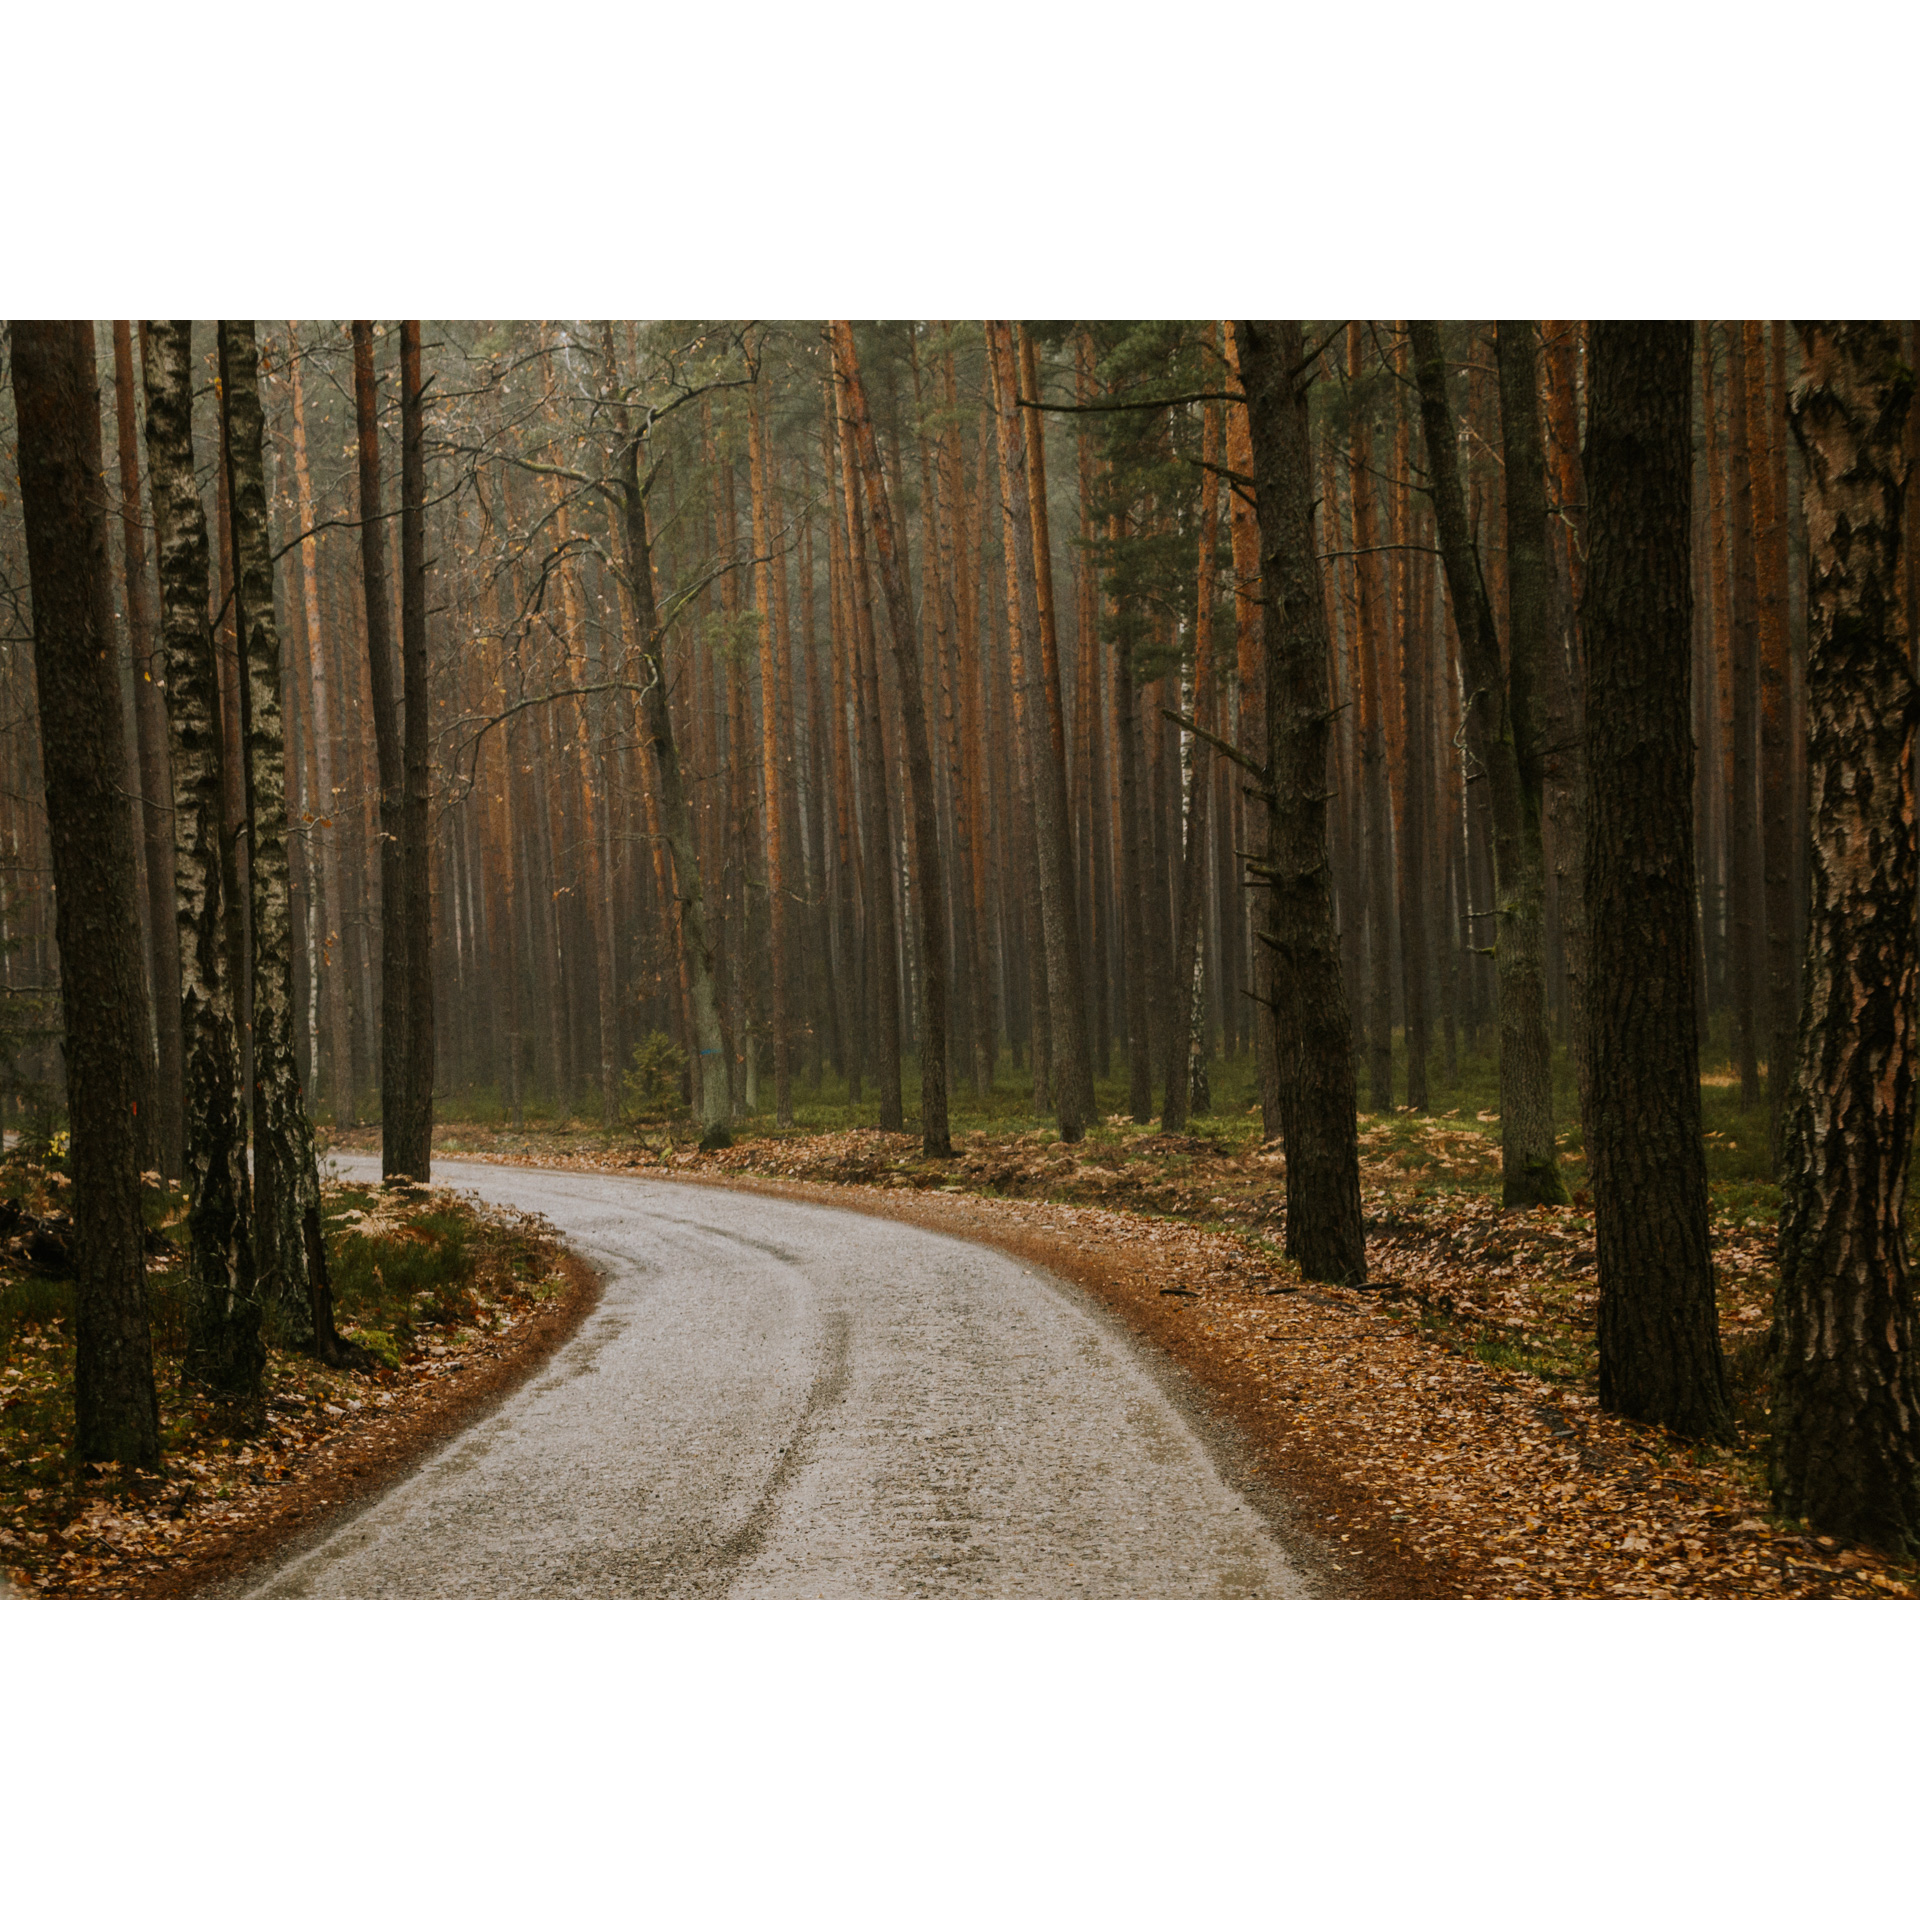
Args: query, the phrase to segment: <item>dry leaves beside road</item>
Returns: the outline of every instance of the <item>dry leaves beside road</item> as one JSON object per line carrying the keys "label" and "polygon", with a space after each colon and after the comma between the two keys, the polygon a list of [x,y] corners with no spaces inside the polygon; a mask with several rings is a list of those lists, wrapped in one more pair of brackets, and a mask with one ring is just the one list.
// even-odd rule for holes
{"label": "dry leaves beside road", "polygon": [[204,1591],[344,1505],[367,1495],[525,1374],[561,1341],[597,1297],[597,1280],[533,1217],[461,1201],[441,1185],[400,1197],[370,1187],[334,1184],[325,1193],[334,1258],[379,1263],[401,1272],[395,1256],[420,1234],[414,1223],[424,1211],[464,1222],[463,1257],[432,1298],[417,1294],[345,1328],[392,1363],[364,1375],[337,1371],[297,1354],[270,1351],[264,1403],[257,1419],[240,1418],[182,1383],[164,1315],[155,1360],[166,1454],[157,1474],[69,1465],[73,1347],[60,1320],[17,1328],[0,1361],[0,1573],[22,1594],[49,1597],[174,1597]]}
{"label": "dry leaves beside road", "polygon": [[[733,1181],[819,1199],[823,1183],[848,1202],[1009,1247],[1087,1285],[1207,1383],[1301,1501],[1302,1518],[1347,1561],[1362,1592],[1483,1596],[1908,1597],[1916,1570],[1869,1552],[1843,1551],[1770,1520],[1751,1431],[1737,1450],[1693,1449],[1597,1409],[1591,1388],[1594,1288],[1591,1214],[1576,1210],[1506,1215],[1488,1198],[1431,1190],[1397,1176],[1377,1141],[1368,1168],[1370,1287],[1364,1294],[1305,1287],[1273,1246],[1280,1229],[1279,1156],[1143,1135],[1070,1148],[1045,1135],[967,1137],[954,1161],[923,1161],[913,1137],[864,1131],[752,1141],[718,1153],[609,1151],[476,1153],[477,1158]],[[1773,1273],[1764,1232],[1731,1224],[1715,1233],[1724,1338],[1743,1411],[1759,1417]],[[1465,1134],[1440,1149],[1466,1155],[1481,1137]]]}

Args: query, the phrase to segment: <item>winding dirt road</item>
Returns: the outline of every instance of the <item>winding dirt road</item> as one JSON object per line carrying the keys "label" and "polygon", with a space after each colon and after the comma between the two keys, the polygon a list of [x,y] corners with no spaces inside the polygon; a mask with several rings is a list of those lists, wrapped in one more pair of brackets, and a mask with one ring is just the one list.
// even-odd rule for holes
{"label": "winding dirt road", "polygon": [[1002,1253],[896,1222],[740,1192],[609,1176],[446,1164],[436,1174],[491,1200],[545,1213],[607,1277],[601,1304],[541,1373],[386,1494],[253,1585],[257,1597],[1303,1597],[1318,1586],[1283,1541],[1286,1518],[1167,1368],[1072,1288]]}

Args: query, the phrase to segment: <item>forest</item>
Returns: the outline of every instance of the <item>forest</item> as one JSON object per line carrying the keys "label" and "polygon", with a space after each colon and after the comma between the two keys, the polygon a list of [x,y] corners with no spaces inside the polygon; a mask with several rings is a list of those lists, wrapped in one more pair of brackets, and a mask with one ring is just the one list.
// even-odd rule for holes
{"label": "forest", "polygon": [[1601,1404],[1685,1440],[1726,1441],[1734,1416],[1715,1312],[1702,1078],[1753,1119],[1779,1198],[1768,1474],[1777,1509],[1845,1539],[1920,1552],[1920,1376],[1907,1230],[1920,877],[1914,806],[1913,322],[135,322],[11,324],[0,406],[0,1109],[23,1151],[60,1143],[72,1181],[80,1455],[148,1463],[158,1455],[144,1300],[142,1192],[179,1190],[190,1248],[194,1376],[245,1404],[270,1344],[363,1363],[333,1322],[315,1139],[376,1123],[389,1178],[427,1181],[437,1123],[592,1127],[719,1151],[739,1135],[871,1126],[948,1157],[957,1125],[998,1110],[1075,1143],[1112,1112],[1175,1137],[1231,1107],[1280,1148],[1285,1254],[1314,1283],[1368,1285],[1359,1117],[1487,1107],[1503,1208],[1593,1210]]}

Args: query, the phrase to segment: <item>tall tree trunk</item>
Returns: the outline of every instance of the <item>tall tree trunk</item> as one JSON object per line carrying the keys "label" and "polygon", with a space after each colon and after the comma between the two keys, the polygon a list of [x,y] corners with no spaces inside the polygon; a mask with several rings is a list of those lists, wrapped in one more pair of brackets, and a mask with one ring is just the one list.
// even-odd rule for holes
{"label": "tall tree trunk", "polygon": [[164,690],[164,662],[158,650],[152,584],[148,570],[141,503],[131,330],[128,321],[113,322],[117,429],[128,622],[133,661],[134,702],[147,892],[151,1003],[157,1044],[152,1127],[162,1177],[177,1182],[183,1173],[183,1088],[178,935],[174,916],[173,828]]}
{"label": "tall tree trunk", "polygon": [[[1420,584],[1424,579],[1412,553],[1412,505],[1409,481],[1410,427],[1406,402],[1402,396],[1395,401],[1391,535],[1393,547],[1394,615],[1399,653],[1402,750],[1398,784],[1398,874],[1408,1106],[1420,1111],[1429,1110],[1428,1061],[1431,1038],[1429,1002],[1429,872],[1431,757],[1428,688],[1431,674]],[[1405,382],[1409,348],[1403,327],[1396,335],[1395,370],[1398,382]]]}
{"label": "tall tree trunk", "polygon": [[878,1084],[880,1129],[902,1131],[899,939],[893,875],[894,835],[881,732],[880,691],[858,467],[845,382],[836,382],[841,470],[847,530],[847,559],[856,705],[861,712],[862,798],[867,830],[865,836],[869,946],[874,968],[871,997],[878,1017],[875,1075]]}
{"label": "tall tree trunk", "polygon": [[18,466],[33,615],[34,666],[60,963],[74,1228],[75,1445],[79,1458],[150,1469],[159,1465],[160,1443],[145,1276],[141,1102],[150,1020],[137,921],[135,844],[124,792],[127,728],[111,599],[100,409],[92,322],[15,322],[10,333]]}
{"label": "tall tree trunk", "polygon": [[[1366,828],[1366,914],[1370,929],[1365,1000],[1371,1107],[1380,1113],[1392,1111],[1391,942],[1392,864],[1384,656],[1386,646],[1380,559],[1372,550],[1380,544],[1373,475],[1372,421],[1363,400],[1353,400],[1348,446],[1349,488],[1353,518],[1356,647],[1364,717],[1361,778]],[[1362,371],[1362,330],[1358,322],[1348,323],[1348,378],[1356,383]]]}
{"label": "tall tree trunk", "polygon": [[1909,477],[1903,437],[1913,383],[1890,323],[1801,323],[1804,365],[1791,393],[1788,414],[1805,462],[1809,552],[1808,639],[1811,906],[1797,1078],[1787,1116],[1774,1355],[1771,1479],[1778,1508],[1821,1529],[1909,1554],[1920,1551],[1920,1374],[1914,1292],[1904,1213],[1914,1121],[1916,906],[1920,889],[1913,756],[1920,692],[1898,607],[1902,494]]}
{"label": "tall tree trunk", "polygon": [[408,1024],[411,1009],[407,960],[406,870],[403,858],[404,760],[386,564],[387,533],[381,495],[379,433],[371,322],[352,322],[355,383],[359,500],[366,635],[378,774],[381,905],[381,984],[380,1085],[383,1176],[414,1175],[408,1132],[409,1061]]}
{"label": "tall tree trunk", "polygon": [[646,516],[647,485],[640,478],[641,432],[629,430],[615,463],[621,504],[623,587],[630,599],[632,626],[643,650],[643,712],[655,761],[660,820],[672,855],[674,891],[690,975],[695,1034],[703,1069],[696,1079],[703,1150],[729,1145],[727,1079],[721,1068],[722,1039],[694,831],[669,706],[664,632],[656,608],[652,551]]}
{"label": "tall tree trunk", "polygon": [[394,1169],[422,1182],[430,1179],[436,1053],[432,961],[431,778],[431,704],[427,650],[424,417],[419,321],[402,321],[400,345],[402,421],[401,593],[404,720],[401,823],[401,881],[404,899],[406,1046],[402,1146]]}
{"label": "tall tree trunk", "polygon": [[307,438],[302,357],[294,324],[289,321],[289,354],[293,410],[293,444],[310,664],[312,726],[319,794],[313,838],[318,840],[321,888],[328,923],[327,948],[323,960],[328,1026],[333,1038],[333,1086],[327,1090],[338,1125],[355,1125],[355,1086],[351,1070],[346,997],[347,954],[344,903],[340,882],[339,839],[333,816],[336,806],[329,695],[325,672],[317,542]]}
{"label": "tall tree trunk", "polygon": [[1010,322],[987,322],[1001,479],[1003,538],[1008,575],[1008,613],[1016,723],[1026,741],[1033,780],[1033,823],[1047,961],[1047,992],[1054,1108],[1063,1141],[1080,1140],[1092,1111],[1091,1065],[1067,824],[1064,763],[1055,748],[1051,712],[1058,705],[1057,676],[1050,680],[1039,613],[1033,543],[1033,504],[1028,488],[1029,451],[1019,401],[1017,357]]}
{"label": "tall tree trunk", "polygon": [[[1542,923],[1544,880],[1541,816],[1544,772],[1540,755],[1536,691],[1545,636],[1544,493],[1516,500],[1520,488],[1509,488],[1508,547],[1518,539],[1532,566],[1512,598],[1510,669],[1503,662],[1491,604],[1472,543],[1458,471],[1454,420],[1445,392],[1445,363],[1437,324],[1410,322],[1439,537],[1461,649],[1470,741],[1485,776],[1492,817],[1494,881],[1497,900],[1503,1206],[1563,1205],[1568,1197],[1555,1154]],[[1524,437],[1538,455],[1537,421],[1530,409],[1514,440]],[[1533,393],[1530,353],[1525,360],[1527,393]]]}
{"label": "tall tree trunk", "polygon": [[334,1328],[312,1128],[297,1072],[293,929],[281,696],[281,647],[274,615],[274,583],[262,446],[264,434],[257,346],[252,322],[222,321],[218,336],[237,588],[236,609],[243,669],[253,978],[254,1230],[256,1272],[286,1345],[311,1346],[330,1365],[345,1359]]}
{"label": "tall tree trunk", "polygon": [[[1238,478],[1232,490],[1230,513],[1235,576],[1236,674],[1240,711],[1238,746],[1245,757],[1262,762],[1266,753],[1262,581],[1259,531],[1253,497],[1253,457],[1246,405],[1229,405],[1226,424],[1227,465]],[[1255,937],[1251,956],[1254,1050],[1264,1139],[1278,1138],[1281,1131],[1280,1093],[1270,1003],[1272,999],[1272,955],[1266,940]],[[1266,807],[1262,804],[1245,806],[1247,856],[1251,862],[1265,858]],[[1241,381],[1236,322],[1226,323],[1226,354],[1236,385]]]}
{"label": "tall tree trunk", "polygon": [[189,1318],[186,1373],[214,1390],[248,1401],[258,1396],[264,1361],[251,1245],[232,973],[228,969],[222,847],[224,820],[223,749],[215,633],[209,621],[209,542],[195,471],[191,415],[194,370],[190,322],[149,322],[143,363],[149,476],[156,530],[175,825],[176,918],[179,937],[186,1098],[184,1152],[188,1194]]}
{"label": "tall tree trunk", "polygon": [[1757,701],[1760,654],[1757,569],[1754,547],[1754,487],[1746,405],[1747,375],[1744,337],[1738,323],[1725,326],[1727,346],[1732,681],[1733,779],[1730,838],[1733,993],[1742,1111],[1757,1105],[1761,1095],[1759,1067],[1765,952],[1757,757],[1758,746]]}
{"label": "tall tree trunk", "polygon": [[1744,395],[1752,484],[1756,587],[1759,730],[1758,764],[1761,781],[1762,905],[1765,928],[1765,1015],[1770,1149],[1775,1173],[1779,1172],[1782,1126],[1794,1054],[1797,993],[1792,896],[1793,831],[1789,812],[1792,770],[1788,718],[1789,665],[1785,594],[1786,501],[1776,484],[1773,439],[1785,439],[1785,426],[1770,409],[1765,324],[1747,321],[1742,326],[1746,378]]}
{"label": "tall tree trunk", "polygon": [[905,558],[905,538],[887,493],[856,356],[851,323],[833,322],[833,341],[843,389],[848,445],[863,479],[889,621],[902,705],[902,726],[914,823],[915,889],[921,963],[920,1051],[923,1147],[928,1156],[943,1157],[951,1153],[947,1106],[947,895],[938,824],[936,794]]}
{"label": "tall tree trunk", "polygon": [[749,464],[753,543],[754,596],[758,627],[761,692],[761,750],[769,925],[770,1038],[773,1052],[776,1125],[783,1129],[793,1125],[787,959],[787,875],[785,833],[785,790],[780,743],[785,710],[781,692],[772,589],[772,536],[769,512],[768,441],[764,405],[757,382],[749,397]]}
{"label": "tall tree trunk", "polygon": [[1213,652],[1215,545],[1218,528],[1218,471],[1221,456],[1219,414],[1209,405],[1203,422],[1201,495],[1192,708],[1193,735],[1190,756],[1185,838],[1179,877],[1179,906],[1173,970],[1173,995],[1164,1068],[1163,1134],[1184,1134],[1189,1123],[1195,1038],[1193,1018],[1178,1018],[1181,1008],[1195,1003],[1194,984],[1199,959],[1200,913],[1204,894],[1212,772],[1211,747],[1206,735],[1216,731],[1213,692],[1215,674]]}
{"label": "tall tree trunk", "polygon": [[1286,1249],[1309,1279],[1351,1284],[1365,1277],[1365,1252],[1359,1181],[1352,1028],[1344,989],[1328,873],[1326,774],[1329,715],[1329,652],[1324,595],[1313,531],[1313,463],[1308,421],[1309,368],[1300,323],[1236,321],[1234,327],[1248,410],[1263,572],[1267,747],[1264,782],[1268,828],[1265,856],[1251,869],[1268,887],[1276,1054],[1287,1169]]}
{"label": "tall tree trunk", "polygon": [[1590,921],[1588,1028],[1591,1098],[1588,1144],[1599,1271],[1599,1393],[1604,1408],[1697,1438],[1730,1442],[1734,1432],[1717,1329],[1698,1076],[1692,827],[1691,328],[1685,323],[1594,323],[1587,464],[1589,556],[1585,611],[1589,802],[1584,870]]}

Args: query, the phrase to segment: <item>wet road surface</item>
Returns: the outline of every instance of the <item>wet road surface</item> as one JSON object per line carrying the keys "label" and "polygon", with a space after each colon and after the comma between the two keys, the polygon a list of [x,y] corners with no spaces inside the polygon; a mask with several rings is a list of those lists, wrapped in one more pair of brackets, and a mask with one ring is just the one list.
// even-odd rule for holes
{"label": "wet road surface", "polygon": [[[258,1597],[1296,1597],[1309,1585],[1218,1444],[1119,1328],[1069,1288],[1002,1253],[896,1222],[749,1193],[609,1176],[442,1162],[435,1178],[548,1216],[607,1277],[601,1304],[542,1371],[391,1490],[253,1586]],[[355,1177],[378,1176],[372,1163],[343,1162]]]}

